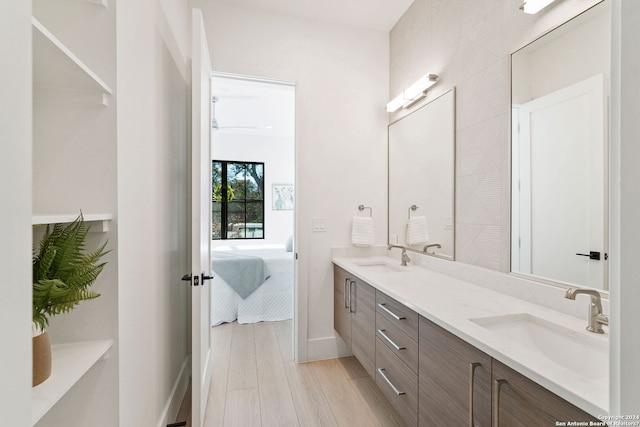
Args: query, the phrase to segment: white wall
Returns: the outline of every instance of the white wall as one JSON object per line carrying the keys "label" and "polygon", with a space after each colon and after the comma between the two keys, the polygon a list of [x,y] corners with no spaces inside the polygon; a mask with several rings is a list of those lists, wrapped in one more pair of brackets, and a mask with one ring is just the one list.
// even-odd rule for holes
{"label": "white wall", "polygon": [[610,226],[611,266],[610,294],[611,302],[611,344],[610,413],[615,414],[640,414],[640,357],[640,341],[637,328],[640,323],[640,285],[637,280],[640,275],[640,249],[638,243],[640,239],[640,200],[638,190],[640,171],[638,167],[640,130],[640,82],[637,75],[640,65],[640,53],[637,46],[640,35],[640,4],[636,2],[614,0],[612,12],[612,106],[611,121],[612,125],[611,176],[610,192],[612,209]]}
{"label": "white wall", "polygon": [[294,184],[295,153],[294,138],[290,138],[244,135],[238,134],[218,134],[214,130],[214,151],[213,156],[215,160],[222,160],[256,162],[263,162],[265,170],[264,190],[265,194],[264,216],[265,238],[261,240],[213,240],[213,246],[241,246],[261,244],[272,245],[285,245],[288,238],[293,234],[294,224],[293,210],[282,210],[276,211],[272,209],[272,184]]}
{"label": "white wall", "polygon": [[[213,246],[285,245],[294,230],[294,212],[290,210],[273,210],[272,184],[293,184],[295,177],[295,87],[290,85],[219,78],[213,78],[212,87],[213,95],[220,97],[215,107],[215,114],[221,128],[212,132],[212,158],[216,160],[264,162],[264,240],[213,240]],[[243,126],[254,127],[258,129],[225,129],[224,126]]]}
{"label": "white wall", "polygon": [[[372,207],[376,223],[375,235],[378,242],[386,242],[386,115],[384,108],[388,99],[388,34],[338,25],[332,25],[249,9],[229,2],[193,0],[192,4],[203,11],[214,70],[225,72],[266,77],[298,83],[296,98],[296,158],[297,238],[298,309],[308,314],[308,325],[302,315],[298,316],[299,322],[298,339],[302,341],[299,360],[327,357],[337,354],[333,325],[333,283],[330,246],[350,244],[351,216],[358,214],[357,205],[362,204]],[[314,217],[326,217],[327,233],[311,233],[311,222]],[[308,348],[303,347],[308,338]]]}
{"label": "white wall", "polygon": [[0,335],[3,341],[0,357],[0,410],[4,425],[31,426],[31,272],[31,170],[32,137],[31,126],[32,90],[31,29],[30,20],[32,3],[19,0],[4,1],[0,18],[0,134],[0,192],[2,203],[0,211],[0,222],[5,227],[0,248],[0,269],[3,273],[0,303]]}
{"label": "white wall", "polygon": [[120,367],[120,426],[160,426],[172,421],[173,403],[182,397],[171,395],[187,357],[187,287],[179,279],[187,270],[187,116],[188,88],[186,60],[190,11],[181,1],[140,0],[135,2],[123,1],[117,4],[118,155],[119,299]]}

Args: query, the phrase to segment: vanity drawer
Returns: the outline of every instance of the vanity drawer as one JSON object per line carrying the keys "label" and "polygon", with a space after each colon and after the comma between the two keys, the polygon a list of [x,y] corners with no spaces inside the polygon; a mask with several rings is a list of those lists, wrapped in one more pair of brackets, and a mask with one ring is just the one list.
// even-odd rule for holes
{"label": "vanity drawer", "polygon": [[377,337],[376,348],[376,376],[375,380],[378,387],[403,419],[407,426],[417,426],[418,376],[402,361]]}
{"label": "vanity drawer", "polygon": [[408,365],[410,369],[417,373],[418,369],[418,343],[412,339],[386,317],[376,312],[376,334],[380,341],[384,343],[392,353],[393,353],[401,360]]}
{"label": "vanity drawer", "polygon": [[405,333],[409,337],[415,341],[418,341],[418,314],[404,305],[385,294],[379,291],[376,291],[376,314],[383,316]]}

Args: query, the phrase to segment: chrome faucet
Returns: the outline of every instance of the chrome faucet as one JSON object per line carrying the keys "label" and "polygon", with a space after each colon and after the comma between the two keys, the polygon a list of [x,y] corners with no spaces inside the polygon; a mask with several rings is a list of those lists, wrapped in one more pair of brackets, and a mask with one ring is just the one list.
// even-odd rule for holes
{"label": "chrome faucet", "polygon": [[437,243],[433,243],[435,244],[428,244],[424,246],[423,251],[423,252],[428,253],[427,250],[431,247],[440,248],[442,247],[441,244]]}
{"label": "chrome faucet", "polygon": [[398,245],[388,245],[388,250],[392,249],[393,248],[397,248],[402,249],[401,258],[401,266],[407,266],[407,263],[411,261],[407,253],[407,249],[405,247]]}
{"label": "chrome faucet", "polygon": [[575,300],[577,294],[586,294],[591,296],[591,302],[589,308],[589,314],[587,330],[591,332],[600,334],[604,333],[602,325],[609,325],[608,317],[602,313],[602,306],[600,293],[597,291],[592,289],[576,288],[569,288],[566,293],[565,298]]}

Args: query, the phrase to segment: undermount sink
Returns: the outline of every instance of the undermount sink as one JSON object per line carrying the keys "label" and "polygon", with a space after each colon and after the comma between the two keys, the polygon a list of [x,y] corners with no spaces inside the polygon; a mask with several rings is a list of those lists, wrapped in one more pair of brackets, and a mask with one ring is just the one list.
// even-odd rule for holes
{"label": "undermount sink", "polygon": [[357,266],[365,268],[369,272],[379,273],[402,272],[407,271],[402,266],[398,265],[391,264],[384,261],[361,261],[355,263]]}
{"label": "undermount sink", "polygon": [[606,338],[601,336],[595,337],[588,336],[589,332],[578,332],[527,313],[504,315],[469,319],[474,323],[499,335],[513,344],[533,353],[584,377],[595,379],[606,378],[609,372],[608,353],[608,342]]}

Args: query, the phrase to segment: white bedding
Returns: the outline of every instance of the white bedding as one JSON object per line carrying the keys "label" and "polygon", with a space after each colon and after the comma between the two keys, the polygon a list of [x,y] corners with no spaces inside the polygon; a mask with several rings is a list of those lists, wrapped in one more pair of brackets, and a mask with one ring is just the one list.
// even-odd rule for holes
{"label": "white bedding", "polygon": [[237,253],[244,255],[258,256],[264,259],[267,264],[270,276],[267,280],[244,300],[216,273],[211,283],[211,314],[213,326],[226,322],[238,321],[238,323],[254,323],[264,321],[275,321],[291,319],[293,311],[293,252],[287,252],[283,249],[263,249],[259,250],[242,250]]}

